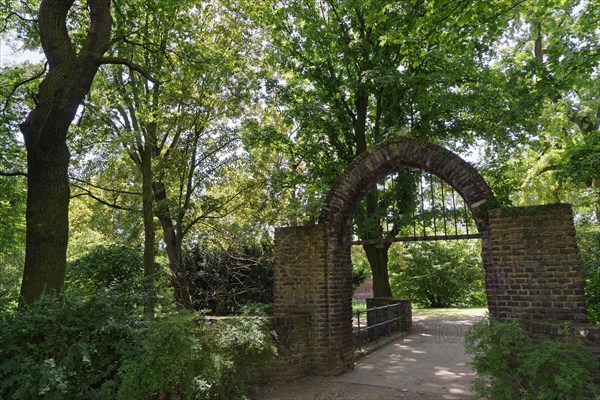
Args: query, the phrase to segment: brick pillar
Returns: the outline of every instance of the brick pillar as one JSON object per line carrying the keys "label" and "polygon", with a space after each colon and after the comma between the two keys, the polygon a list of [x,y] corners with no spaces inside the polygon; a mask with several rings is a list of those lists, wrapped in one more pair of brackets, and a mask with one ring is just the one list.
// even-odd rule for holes
{"label": "brick pillar", "polygon": [[320,375],[336,375],[353,368],[353,350],[351,316],[351,297],[352,293],[350,247],[342,245],[333,229],[326,222],[318,225],[284,228],[277,229],[275,235],[275,276],[274,299],[274,317],[282,317],[298,314],[308,314],[310,322],[310,336],[308,352],[308,369],[311,374]]}
{"label": "brick pillar", "polygon": [[495,310],[489,309],[499,318],[513,317],[521,319],[547,319],[586,322],[587,318],[583,289],[583,279],[578,258],[572,212],[569,204],[551,205],[490,210],[489,214],[491,269],[488,273],[493,281],[493,287],[488,288],[488,296],[495,295]]}

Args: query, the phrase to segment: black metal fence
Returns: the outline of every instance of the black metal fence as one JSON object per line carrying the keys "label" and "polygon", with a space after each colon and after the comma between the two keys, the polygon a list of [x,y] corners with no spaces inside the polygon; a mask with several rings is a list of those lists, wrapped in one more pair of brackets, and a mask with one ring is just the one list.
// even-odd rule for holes
{"label": "black metal fence", "polygon": [[[382,336],[389,336],[392,332],[397,332],[402,330],[404,316],[402,311],[404,306],[401,302],[392,304],[360,310],[353,312],[355,327],[354,326],[355,347],[361,348],[363,343],[371,341],[377,341]],[[365,314],[369,317],[361,321],[361,314]]]}

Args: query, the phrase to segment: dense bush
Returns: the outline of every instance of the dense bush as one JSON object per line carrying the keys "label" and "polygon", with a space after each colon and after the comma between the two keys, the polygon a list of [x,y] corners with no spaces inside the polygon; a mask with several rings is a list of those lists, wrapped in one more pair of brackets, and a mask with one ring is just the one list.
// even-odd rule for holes
{"label": "dense bush", "polygon": [[240,318],[215,321],[198,320],[195,314],[180,313],[170,315],[152,325],[145,336],[144,349],[137,358],[128,360],[122,369],[124,381],[119,392],[119,398],[126,400],[162,398],[169,399],[235,399],[242,398],[245,392],[245,384],[258,364],[269,359],[276,352],[271,340],[271,334],[260,319],[252,318]]}
{"label": "dense bush", "polygon": [[245,379],[256,365],[274,353],[269,333],[259,319],[240,318],[209,323],[198,323],[197,315],[170,311],[155,319],[141,317],[145,294],[139,280],[142,272],[139,253],[134,250],[117,246],[97,247],[89,254],[69,265],[67,288],[63,296],[48,295],[23,310],[16,310],[14,296],[0,291],[0,399],[13,400],[46,399],[81,399],[92,400],[121,398],[132,399],[220,399],[237,398],[244,390]]}
{"label": "dense bush", "polygon": [[139,301],[113,291],[104,291],[84,299],[69,295],[60,301],[54,296],[47,296],[20,313],[0,310],[0,398],[8,400],[51,399],[167,399],[233,399],[242,397],[246,381],[256,367],[274,354],[271,334],[260,319],[247,317],[208,322],[194,314],[173,312],[157,319],[143,319],[135,304]]}
{"label": "dense bush", "polygon": [[466,352],[473,355],[472,365],[479,376],[471,384],[479,399],[502,400],[520,399],[525,400],[550,400],[589,399],[593,398],[594,387],[591,382],[597,367],[596,359],[573,337],[563,342],[544,340],[534,342],[526,340],[525,335],[518,322],[512,320],[501,323],[495,320],[483,319],[466,332],[465,339]]}
{"label": "dense bush", "polygon": [[204,310],[213,315],[223,315],[238,314],[245,305],[259,303],[271,303],[273,299],[273,291],[274,269],[272,257],[272,248],[268,245],[257,245],[229,249],[198,247],[185,252],[183,261],[185,269],[188,273],[191,293],[194,305],[199,310]]}
{"label": "dense bush", "polygon": [[66,275],[66,289],[75,293],[94,293],[98,291],[117,286],[122,286],[121,290],[138,291],[143,290],[143,275],[144,269],[142,255],[139,249],[118,245],[105,246],[101,245],[93,248],[90,252],[78,259],[68,264]]}
{"label": "dense bush", "polygon": [[352,268],[352,281],[354,290],[359,286],[367,279],[371,276],[371,271],[369,263],[365,253],[362,247],[358,246],[353,246],[351,250]]}
{"label": "dense bush", "polygon": [[110,291],[85,299],[68,295],[61,302],[54,296],[46,296],[22,312],[0,310],[0,398],[8,400],[29,399],[114,399],[119,382],[118,371],[121,364],[135,354],[139,347],[141,326],[145,324],[138,314],[131,311],[136,300],[130,296]]}
{"label": "dense bush", "polygon": [[395,297],[409,297],[414,304],[429,307],[472,306],[484,306],[486,302],[484,283],[484,272],[481,259],[481,252],[479,243],[471,241],[438,241],[434,242],[421,242],[395,245],[390,248],[390,283]]}

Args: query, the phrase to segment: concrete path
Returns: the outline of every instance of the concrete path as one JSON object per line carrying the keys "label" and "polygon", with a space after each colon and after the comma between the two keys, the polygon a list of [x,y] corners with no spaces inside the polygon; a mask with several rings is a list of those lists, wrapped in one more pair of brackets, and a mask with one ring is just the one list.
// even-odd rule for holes
{"label": "concrete path", "polygon": [[415,318],[411,334],[369,354],[356,363],[354,370],[336,378],[340,382],[372,385],[399,389],[405,393],[432,394],[438,395],[440,399],[469,399],[473,394],[468,387],[475,374],[467,363],[471,360],[464,352],[464,332],[473,322],[482,317],[482,311],[477,310],[474,315],[445,317],[425,317]]}
{"label": "concrete path", "polygon": [[264,400],[298,400],[359,399],[380,400],[391,399],[418,400],[453,399],[458,400],[469,399],[473,394],[470,390],[469,385],[475,374],[467,363],[471,360],[464,352],[464,333],[468,327],[484,316],[485,309],[428,311],[426,315],[418,314],[413,318],[413,332],[392,342],[365,356],[356,362],[354,370],[338,377],[309,377],[285,384],[279,383],[261,388],[252,398]]}

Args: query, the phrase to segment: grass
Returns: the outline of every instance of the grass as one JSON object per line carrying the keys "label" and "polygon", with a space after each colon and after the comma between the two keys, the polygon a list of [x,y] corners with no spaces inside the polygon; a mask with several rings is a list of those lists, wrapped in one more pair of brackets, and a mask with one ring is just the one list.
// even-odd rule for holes
{"label": "grass", "polygon": [[358,300],[352,299],[352,312],[361,311],[363,311],[367,309],[366,300]]}
{"label": "grass", "polygon": [[[487,312],[487,308],[481,308],[477,307],[471,308],[417,308],[413,307],[412,312],[413,317],[434,318],[456,317],[465,316],[476,314],[480,314],[482,315]],[[352,299],[352,312],[363,311],[367,309],[366,300],[358,300]]]}
{"label": "grass", "polygon": [[412,308],[412,317],[423,318],[441,319],[446,318],[458,317],[476,315],[483,315],[489,310],[485,307],[481,308],[474,307],[476,308]]}

